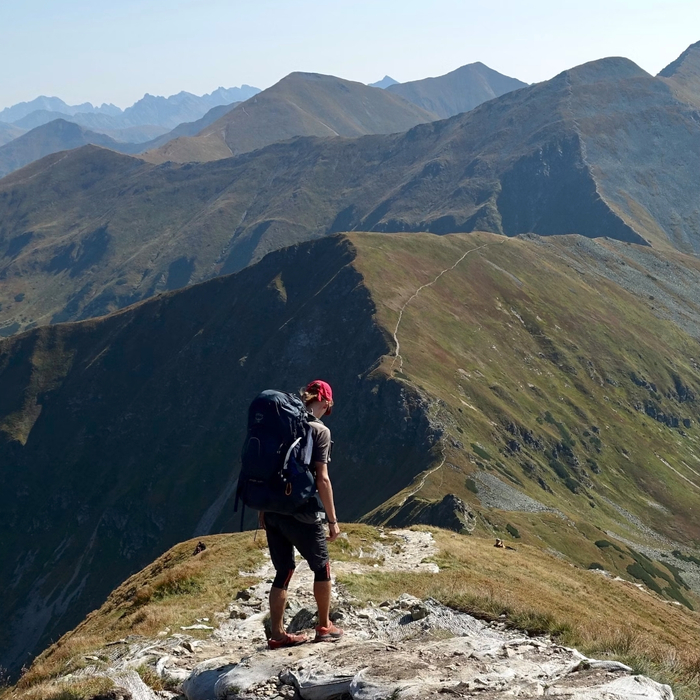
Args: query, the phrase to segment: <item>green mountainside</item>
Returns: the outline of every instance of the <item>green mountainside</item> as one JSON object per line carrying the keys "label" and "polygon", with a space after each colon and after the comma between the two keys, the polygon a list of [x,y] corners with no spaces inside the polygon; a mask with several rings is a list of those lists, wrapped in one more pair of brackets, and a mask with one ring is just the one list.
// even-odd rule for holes
{"label": "green mountainside", "polygon": [[144,153],[144,157],[151,162],[202,162],[227,158],[261,148],[270,144],[300,136],[315,136],[324,137],[341,136],[350,137],[372,134],[403,132],[418,124],[435,120],[438,116],[397,96],[359,83],[321,74],[295,72],[228,112],[195,136],[174,139],[158,149]]}
{"label": "green mountainside", "polygon": [[551,551],[578,566],[599,568],[643,584],[662,598],[695,609],[700,588],[699,462],[700,376],[697,354],[700,264],[695,257],[624,243],[572,237],[504,237],[486,233],[438,237],[430,234],[382,235],[360,233],[331,237],[278,251],[238,273],[154,298],[102,319],[38,328],[0,342],[0,518],[0,558],[9,564],[0,572],[0,664],[15,670],[100,603],[114,586],[179,540],[239,527],[231,499],[248,401],[263,387],[294,389],[316,375],[329,379],[338,398],[330,424],[336,444],[331,470],[340,519],[396,524],[421,523],[505,538]]}
{"label": "green mountainside", "polygon": [[[658,249],[700,253],[700,215],[694,194],[700,165],[700,126],[693,106],[676,98],[664,79],[652,77],[626,59],[606,59],[572,69],[546,82],[511,92],[452,119],[419,125],[403,134],[328,139],[300,138],[211,163],[156,166],[91,146],[41,160],[0,180],[0,334],[9,335],[33,325],[98,316],[161,292],[239,270],[279,247],[345,230],[457,232],[485,230],[510,236],[530,232],[546,235],[568,233],[651,244]],[[380,98],[386,91],[360,86]],[[242,113],[240,105],[223,118]]]}
{"label": "green mountainside", "polygon": [[443,76],[388,85],[386,89],[423,108],[438,115],[442,119],[464,112],[470,111],[482,103],[528,85],[524,82],[498,73],[482,63],[478,62],[463,66]]}

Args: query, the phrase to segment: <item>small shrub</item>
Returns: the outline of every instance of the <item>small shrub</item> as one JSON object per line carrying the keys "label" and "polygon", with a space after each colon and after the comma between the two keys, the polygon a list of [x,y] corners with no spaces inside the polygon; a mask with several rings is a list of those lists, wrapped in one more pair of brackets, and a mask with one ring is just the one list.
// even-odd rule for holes
{"label": "small shrub", "polygon": [[600,564],[597,562],[593,562],[588,566],[588,570],[605,570],[604,566]]}
{"label": "small shrub", "polygon": [[600,549],[603,549],[608,547],[612,547],[619,552],[623,554],[623,550],[617,545],[604,539],[595,541],[595,545]]}
{"label": "small shrub", "polygon": [[687,562],[691,562],[700,565],[700,559],[699,559],[692,555],[686,555],[682,554],[679,550],[674,550],[672,553],[674,557],[681,560]]}
{"label": "small shrub", "polygon": [[471,443],[471,447],[478,456],[485,460],[491,460],[492,458],[490,454],[482,447],[476,443]]}
{"label": "small shrub", "polygon": [[507,532],[513,537],[517,539],[519,539],[521,536],[517,528],[511,524],[507,524],[506,527]]}
{"label": "small shrub", "polygon": [[572,477],[568,477],[564,479],[564,483],[569,490],[573,493],[576,494],[580,493],[581,489],[581,484],[577,480]]}
{"label": "small shrub", "polygon": [[465,485],[468,490],[475,494],[479,493],[478,492],[478,488],[476,483],[473,479],[469,478],[468,477],[465,481]]}
{"label": "small shrub", "polygon": [[558,460],[553,458],[549,460],[549,465],[557,475],[559,478],[564,479],[568,478],[570,475],[566,467]]}
{"label": "small shrub", "polygon": [[627,571],[629,575],[641,581],[650,589],[660,595],[663,595],[662,590],[653,578],[636,562],[627,566]]}
{"label": "small shrub", "polygon": [[163,680],[153,668],[146,664],[143,664],[136,668],[136,671],[141,678],[143,682],[153,690],[158,691],[164,690]]}
{"label": "small shrub", "polygon": [[694,609],[693,605],[685,598],[677,587],[673,587],[669,586],[669,587],[664,588],[664,593],[670,598],[682,604],[691,610],[695,610]]}
{"label": "small shrub", "polygon": [[674,577],[675,581],[678,586],[683,588],[690,591],[690,587],[687,584],[682,577],[680,570],[672,564],[667,562],[663,562],[667,569],[671,571]]}

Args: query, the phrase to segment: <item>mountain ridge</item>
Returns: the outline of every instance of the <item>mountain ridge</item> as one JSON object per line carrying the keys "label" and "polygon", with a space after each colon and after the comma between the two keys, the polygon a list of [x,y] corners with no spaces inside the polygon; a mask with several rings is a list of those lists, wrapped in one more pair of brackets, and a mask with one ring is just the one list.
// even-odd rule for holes
{"label": "mountain ridge", "polygon": [[[81,318],[106,313],[158,292],[238,270],[283,245],[346,230],[458,232],[486,230],[511,236],[529,232],[545,235],[568,233],[608,237],[692,253],[700,251],[700,216],[689,196],[700,168],[700,128],[691,105],[678,100],[664,80],[654,78],[626,59],[606,59],[566,71],[547,82],[516,90],[449,119],[419,125],[402,134],[372,135],[351,139],[302,137],[228,159],[199,164],[151,166],[138,160],[113,159],[88,146],[45,168],[41,163],[0,180],[0,215],[6,221],[0,242],[6,293],[0,311],[0,332],[13,332],[33,323]],[[103,252],[88,267],[87,249]],[[654,122],[656,138],[650,138],[649,124]],[[154,246],[164,252],[152,261]],[[380,97],[385,91],[363,87]],[[62,192],[58,199],[50,194],[54,187]],[[91,236],[104,242],[95,248]]]}

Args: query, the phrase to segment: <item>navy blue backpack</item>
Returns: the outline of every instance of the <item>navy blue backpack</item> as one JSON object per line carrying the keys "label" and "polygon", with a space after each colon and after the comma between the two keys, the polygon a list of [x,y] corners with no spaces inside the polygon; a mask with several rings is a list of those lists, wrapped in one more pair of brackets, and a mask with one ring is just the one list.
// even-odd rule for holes
{"label": "navy blue backpack", "polygon": [[305,405],[300,398],[294,395],[273,390],[266,390],[259,394],[250,405],[248,415],[248,433],[241,453],[241,470],[237,485],[235,511],[239,500],[246,506],[256,510],[287,514],[303,512],[317,503],[315,478],[309,468],[312,456],[313,442]]}

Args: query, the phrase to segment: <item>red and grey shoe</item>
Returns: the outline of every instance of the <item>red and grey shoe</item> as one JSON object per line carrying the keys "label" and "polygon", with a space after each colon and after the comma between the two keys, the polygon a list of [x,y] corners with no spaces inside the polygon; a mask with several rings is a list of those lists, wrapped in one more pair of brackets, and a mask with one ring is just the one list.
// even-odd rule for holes
{"label": "red and grey shoe", "polygon": [[300,645],[305,643],[309,640],[305,635],[301,634],[285,633],[284,637],[277,639],[272,638],[268,639],[268,648],[273,650],[281,648]]}
{"label": "red and grey shoe", "polygon": [[316,626],[315,628],[316,634],[313,642],[334,642],[338,641],[342,638],[344,631],[331,623],[330,627]]}

